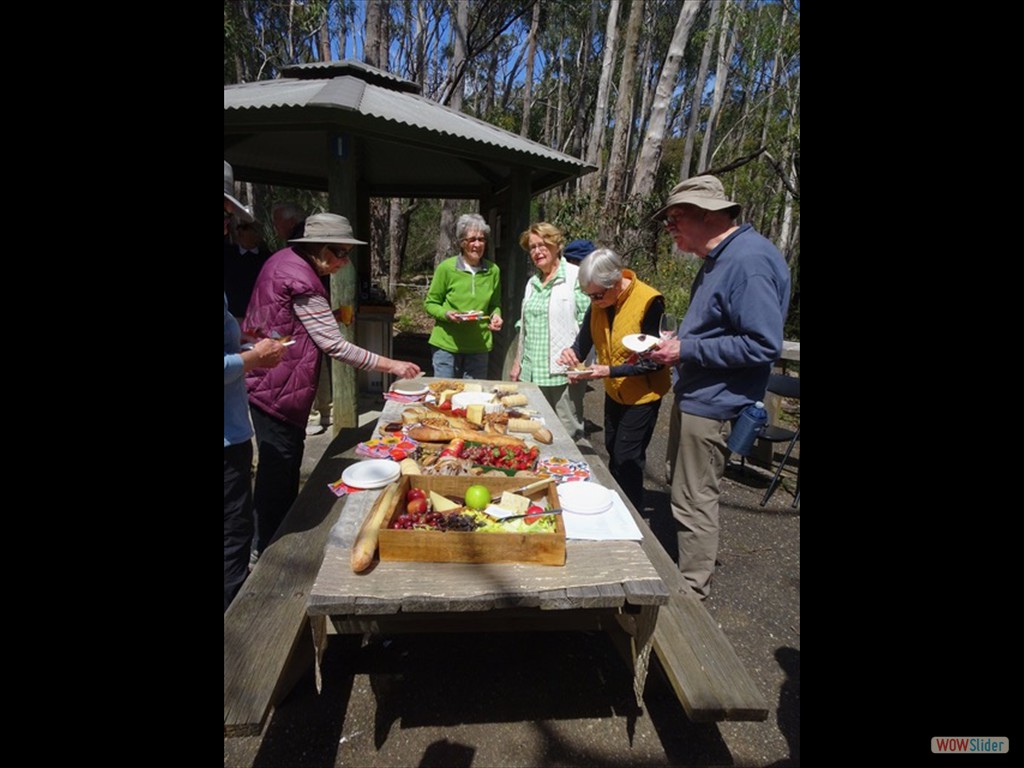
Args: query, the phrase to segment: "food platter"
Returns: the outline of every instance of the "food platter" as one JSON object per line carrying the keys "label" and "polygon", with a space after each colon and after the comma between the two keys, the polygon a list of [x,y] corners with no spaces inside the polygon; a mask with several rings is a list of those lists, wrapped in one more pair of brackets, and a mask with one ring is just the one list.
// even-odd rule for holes
{"label": "food platter", "polygon": [[622,338],[622,344],[631,351],[639,353],[647,352],[659,344],[659,340],[658,336],[650,334],[630,334]]}
{"label": "food platter", "polygon": [[456,317],[462,320],[472,320],[483,319],[484,315],[482,311],[471,311],[469,312],[463,312],[454,314]]}
{"label": "food platter", "polygon": [[348,487],[368,490],[381,488],[400,478],[401,472],[399,463],[388,459],[368,459],[356,463],[345,469],[342,474],[341,479]]}
{"label": "food platter", "polygon": [[557,491],[560,503],[565,512],[573,514],[591,515],[605,513],[612,507],[613,499],[611,492],[606,488],[598,484],[587,481],[562,484],[557,487]]}

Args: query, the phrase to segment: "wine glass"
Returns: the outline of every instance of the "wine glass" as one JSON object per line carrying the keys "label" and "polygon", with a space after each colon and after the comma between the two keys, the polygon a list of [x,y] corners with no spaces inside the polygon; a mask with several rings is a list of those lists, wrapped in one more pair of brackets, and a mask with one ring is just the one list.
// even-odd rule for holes
{"label": "wine glass", "polygon": [[662,315],[660,322],[660,337],[664,340],[670,339],[676,336],[678,328],[678,323],[675,316],[671,314],[666,313]]}

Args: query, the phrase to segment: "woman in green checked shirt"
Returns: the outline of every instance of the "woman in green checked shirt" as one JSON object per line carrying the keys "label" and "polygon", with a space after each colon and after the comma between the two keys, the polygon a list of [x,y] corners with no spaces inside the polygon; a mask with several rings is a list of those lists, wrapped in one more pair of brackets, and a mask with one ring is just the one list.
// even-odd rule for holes
{"label": "woman in green checked shirt", "polygon": [[573,440],[585,438],[583,405],[586,383],[569,384],[566,365],[557,362],[561,351],[573,343],[590,302],[578,284],[578,267],[562,259],[565,238],[561,230],[546,221],[531,225],[520,237],[519,243],[528,254],[538,271],[527,283],[517,327],[519,331],[517,352],[509,373],[511,381],[527,381],[537,384],[545,398],[555,411]]}

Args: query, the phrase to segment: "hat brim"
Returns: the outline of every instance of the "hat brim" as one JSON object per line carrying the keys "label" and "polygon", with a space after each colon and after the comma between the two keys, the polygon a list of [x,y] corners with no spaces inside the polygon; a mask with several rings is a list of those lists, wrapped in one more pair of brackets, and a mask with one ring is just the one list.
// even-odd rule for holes
{"label": "hat brim", "polygon": [[669,198],[668,202],[660,209],[653,214],[651,218],[656,219],[663,218],[669,209],[675,206],[683,204],[691,204],[706,210],[714,211],[732,208],[741,208],[740,204],[735,202],[718,198],[712,198],[685,192]]}
{"label": "hat brim", "polygon": [[365,245],[367,242],[352,238],[336,237],[313,237],[307,238],[302,238],[290,239],[286,242],[291,243],[307,242],[312,243],[337,244]]}
{"label": "hat brim", "polygon": [[248,208],[231,195],[226,192],[224,194],[225,199],[232,203],[235,209],[235,213],[244,223],[251,223],[255,220]]}

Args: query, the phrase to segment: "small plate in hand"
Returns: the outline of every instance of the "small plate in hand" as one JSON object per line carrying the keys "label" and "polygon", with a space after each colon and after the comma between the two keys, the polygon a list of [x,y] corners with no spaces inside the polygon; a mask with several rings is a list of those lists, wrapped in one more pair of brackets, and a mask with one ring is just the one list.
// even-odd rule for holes
{"label": "small plate in hand", "polygon": [[630,334],[622,338],[622,344],[631,351],[639,353],[647,352],[659,344],[660,339],[656,335],[648,334]]}

